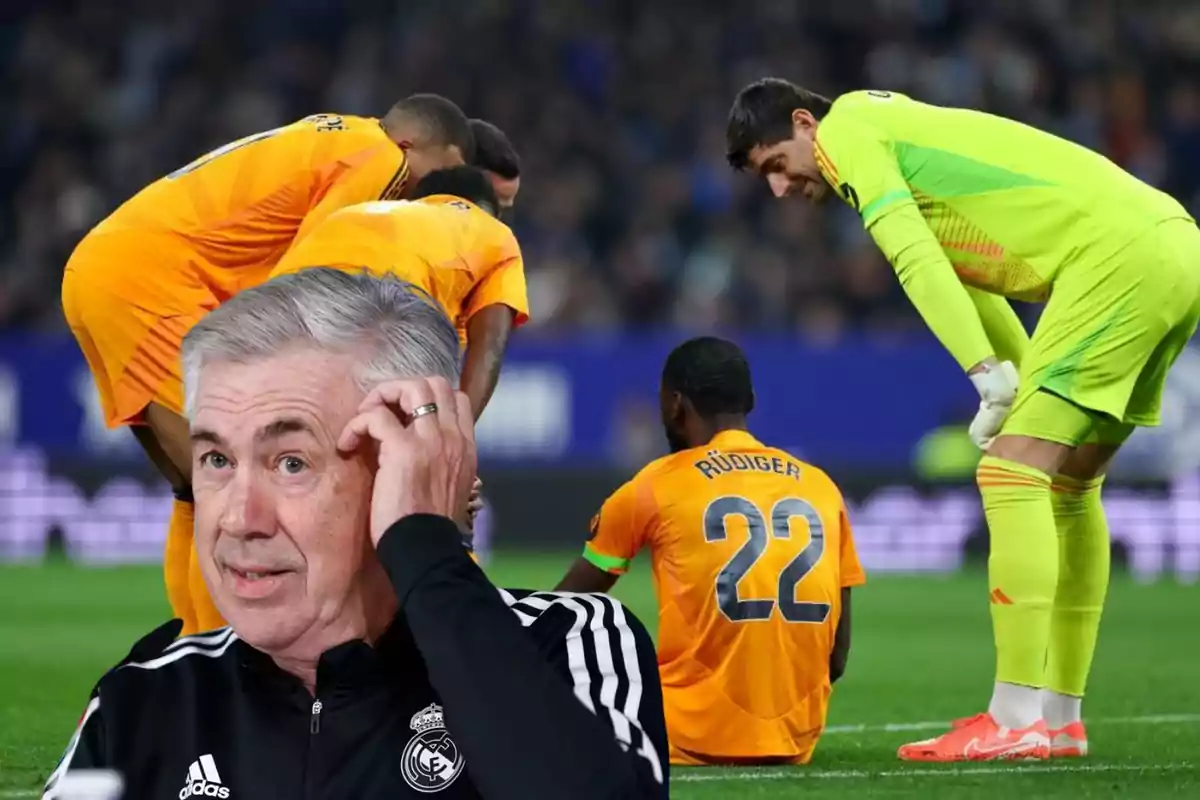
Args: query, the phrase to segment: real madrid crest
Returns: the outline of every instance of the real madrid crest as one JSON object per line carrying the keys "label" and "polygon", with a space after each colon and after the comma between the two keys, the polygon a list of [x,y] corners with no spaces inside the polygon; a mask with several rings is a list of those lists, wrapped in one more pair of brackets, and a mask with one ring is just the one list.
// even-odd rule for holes
{"label": "real madrid crest", "polygon": [[432,704],[412,716],[410,726],[416,733],[404,749],[402,757],[402,773],[409,786],[421,793],[432,793],[440,791],[451,785],[465,769],[465,759],[445,728],[442,706]]}

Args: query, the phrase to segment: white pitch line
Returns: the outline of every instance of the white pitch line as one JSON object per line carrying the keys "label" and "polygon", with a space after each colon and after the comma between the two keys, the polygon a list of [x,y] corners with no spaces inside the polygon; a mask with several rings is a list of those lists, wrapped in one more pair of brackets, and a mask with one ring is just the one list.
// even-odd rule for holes
{"label": "white pitch line", "polygon": [[1198,769],[1196,765],[1188,762],[1143,765],[1123,764],[1108,764],[1013,767],[970,767],[962,768],[948,767],[940,769],[887,770],[876,772],[861,770],[814,770],[798,769],[792,770],[688,773],[672,776],[672,782],[704,782],[738,780],[812,780],[911,777],[954,777],[988,775],[1024,775],[1046,773],[1166,772]]}
{"label": "white pitch line", "polygon": [[[923,721],[925,722],[839,725],[830,726],[825,729],[824,734],[844,734],[882,732],[886,733],[931,730],[949,728],[949,721]],[[1098,718],[1085,720],[1087,725],[1106,724],[1136,724],[1155,725],[1188,724],[1200,723],[1200,714],[1164,714],[1139,716]]]}
{"label": "white pitch line", "polygon": [[41,797],[43,793],[39,790],[2,790],[0,793],[0,798],[7,800],[11,799]]}

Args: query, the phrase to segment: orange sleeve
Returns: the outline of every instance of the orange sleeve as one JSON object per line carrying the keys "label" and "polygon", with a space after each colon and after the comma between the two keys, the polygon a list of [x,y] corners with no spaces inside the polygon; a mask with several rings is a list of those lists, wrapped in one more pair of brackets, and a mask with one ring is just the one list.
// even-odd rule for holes
{"label": "orange sleeve", "polygon": [[858,558],[849,517],[843,500],[839,514],[840,524],[840,542],[839,565],[842,589],[865,584],[866,580],[865,572]]}
{"label": "orange sleeve", "polygon": [[526,282],[522,255],[515,237],[507,227],[503,227],[493,248],[500,261],[472,291],[467,299],[464,317],[468,319],[482,309],[490,305],[506,305],[515,312],[514,329],[528,321],[529,313]]}
{"label": "orange sleeve", "polygon": [[599,513],[591,520],[589,541],[585,545],[583,557],[599,569],[617,575],[624,574],[633,558],[644,545],[652,515],[652,494],[645,478],[639,476],[623,485],[605,501]]}
{"label": "orange sleeve", "polygon": [[293,241],[299,241],[333,212],[346,207],[376,200],[398,200],[403,192],[409,176],[409,170],[404,151],[389,142],[340,161],[332,168],[317,202],[307,213]]}

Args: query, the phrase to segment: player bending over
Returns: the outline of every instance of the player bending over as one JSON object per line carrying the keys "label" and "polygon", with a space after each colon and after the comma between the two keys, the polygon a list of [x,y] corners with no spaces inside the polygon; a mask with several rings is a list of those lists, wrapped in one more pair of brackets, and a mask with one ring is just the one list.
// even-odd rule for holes
{"label": "player bending over", "polygon": [[178,355],[183,336],[202,316],[239,291],[262,282],[296,239],[338,208],[370,200],[399,198],[410,181],[438,168],[462,163],[474,154],[469,120],[453,102],[434,95],[415,95],[397,103],[382,119],[320,114],[226,144],[146,187],[95,227],[79,244],[67,264],[62,287],[63,310],[94,375],[108,426],[128,425],[158,468],[174,487],[176,496],[164,559],[167,594],[175,615],[184,620],[184,635],[223,624],[210,600],[192,551],[191,458],[187,424],[182,414],[182,385]]}
{"label": "player bending over", "polygon": [[[985,453],[976,473],[990,532],[989,587],[997,661],[996,680],[988,712],[960,721],[945,735],[899,748],[902,760],[951,761],[1086,755],[1088,747],[1080,709],[1095,646],[1109,574],[1110,542],[1100,499],[1105,468],[1135,427],[1158,425],[1165,376],[1200,320],[1200,233],[1184,207],[1090,150],[1014,121],[974,111],[931,106],[891,92],[858,91],[830,101],[785,81],[767,78],[741,90],[729,115],[727,152],[732,166],[761,174],[778,197],[800,194],[817,203],[835,192],[861,214],[864,225],[891,263],[918,312],[972,380],[982,400],[970,434]],[[1030,341],[1005,298],[1047,302]]]}
{"label": "player bending over", "polygon": [[741,350],[731,342],[705,336],[685,342],[668,355],[659,390],[663,425],[673,454],[654,461],[614,493],[592,521],[590,541],[557,589],[578,592],[608,591],[641,548],[650,546],[659,611],[658,652],[672,764],[686,765],[808,763],[824,726],[832,684],[844,673],[850,648],[850,587],[864,583],[841,493],[825,473],[755,439],[747,430],[746,417],[755,405],[749,367]]}
{"label": "player bending over", "polygon": [[460,387],[468,396],[477,420],[496,386],[510,331],[528,320],[528,306],[521,250],[511,230],[497,219],[500,206],[492,183],[482,170],[467,165],[434,171],[418,182],[410,193],[411,201],[366,203],[339,210],[322,221],[280,261],[271,276],[294,272],[309,267],[329,266],[354,271],[365,269],[376,274],[392,274],[422,288],[441,305],[458,330],[466,349]]}

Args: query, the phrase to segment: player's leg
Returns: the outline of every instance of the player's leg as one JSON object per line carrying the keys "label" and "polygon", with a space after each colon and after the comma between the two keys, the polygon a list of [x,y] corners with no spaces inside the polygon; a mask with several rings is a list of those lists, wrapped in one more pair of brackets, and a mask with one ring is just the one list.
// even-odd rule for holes
{"label": "player's leg", "polygon": [[[167,479],[176,495],[164,549],[164,583],[168,601],[175,617],[182,620],[184,635],[199,631],[188,575],[193,545],[190,487],[186,471],[191,458],[180,458],[179,436],[164,435],[163,431],[179,427],[162,423],[166,415],[149,414],[148,400],[156,393],[180,393],[173,380],[153,381],[159,386],[151,392],[149,388],[152,362],[137,345],[149,337],[153,324],[98,287],[88,286],[70,269],[64,280],[63,298],[66,315],[96,379],[109,426],[127,425],[159,472]],[[147,421],[152,415],[160,425],[157,432]],[[186,424],[183,429],[183,442],[187,441]],[[149,402],[156,409],[162,407]]]}
{"label": "player's leg", "polygon": [[1109,580],[1111,545],[1107,520],[1101,504],[1101,488],[1108,465],[1133,429],[1130,425],[1106,420],[1073,452],[1055,476],[1053,500],[1059,548],[1059,576],[1054,602],[1046,664],[1046,685],[1042,697],[1042,707],[1051,738],[1052,757],[1083,756],[1087,751],[1087,738],[1082,722],[1082,701],[1098,637],[1099,628]]}
{"label": "player's leg", "polygon": [[[999,437],[979,465],[978,476],[991,538],[989,569],[993,623],[997,652],[997,681],[989,711],[941,737],[901,748],[901,757],[928,760],[1023,757],[1024,751],[1050,752],[1039,689],[1046,684],[1046,663],[1059,585],[1060,560],[1058,526],[1050,486],[1076,450],[1107,419],[1153,425],[1153,419],[1138,417],[1130,401],[1140,376],[1170,332],[1186,317],[1200,289],[1193,265],[1164,259],[1163,232],[1168,222],[1141,239],[1117,261],[1059,279],[1021,366],[1022,391]],[[980,753],[976,740],[994,745]]]}
{"label": "player's leg", "polygon": [[[128,322],[121,304],[80,276],[79,271],[90,271],[89,261],[108,256],[82,252],[87,244],[86,239],[64,273],[62,300],[65,317],[85,357],[96,384],[107,423],[113,427],[124,424],[137,416],[137,400],[129,397],[128,392],[118,393],[124,362],[130,358],[134,348],[133,342],[144,334],[143,325],[119,325],[120,320]],[[194,628],[195,623],[186,576],[187,552],[191,545],[191,534],[182,540],[176,531],[175,519],[181,516],[181,501],[176,499],[164,554],[164,574],[167,597],[174,616],[182,620],[185,629]],[[180,470],[162,449],[151,432],[139,426],[130,426],[131,431],[155,465],[176,491],[188,484],[180,479]],[[183,572],[171,569],[171,564],[184,564]]]}
{"label": "player's leg", "polygon": [[[220,627],[226,624],[212,601],[203,577],[194,547],[194,503],[191,492],[191,458],[188,421],[181,414],[161,403],[151,402],[142,414],[144,425],[134,426],[133,431],[152,461],[172,485],[175,497],[164,550],[164,577],[169,601],[177,616],[184,620],[183,636]],[[181,381],[163,386],[162,395],[176,396],[176,385],[182,392]]]}
{"label": "player's leg", "polygon": [[[985,462],[999,459],[1025,467],[1025,476],[1046,487],[1035,490],[1021,485],[993,491],[982,488],[998,569],[992,570],[993,588],[1005,592],[1002,584],[1017,583],[1037,610],[1024,614],[1021,602],[992,604],[998,651],[998,697],[1009,694],[1000,683],[1040,686],[1049,639],[1050,610],[1061,587],[1069,602],[1073,593],[1087,594],[1089,629],[1098,623],[1102,592],[1098,585],[1106,573],[1108,554],[1098,555],[1108,534],[1099,504],[1101,468],[1129,434],[1133,424],[1158,424],[1158,404],[1167,368],[1180,348],[1179,329],[1194,330],[1194,310],[1200,290],[1194,262],[1200,255],[1200,236],[1191,222],[1178,220],[1158,225],[1127,248],[1120,258],[1060,278],[1022,366],[1023,393]],[[1057,540],[1064,527],[1077,530],[1080,524],[1087,531],[1082,543],[1061,554]],[[1059,489],[1071,488],[1059,502],[1057,516],[1048,485],[1059,475]],[[1013,513],[1007,495],[1021,494],[1029,509]],[[1029,693],[1022,690],[1013,704],[1027,718]],[[1064,566],[1080,578],[1062,587],[1057,574]],[[1079,561],[1085,554],[1103,561],[1085,568]],[[1085,656],[1090,662],[1094,631]],[[1035,556],[1053,569],[1035,565]],[[1058,563],[1065,553],[1071,563]]]}
{"label": "player's leg", "polygon": [[[194,510],[191,489],[191,447],[189,423],[182,413],[183,385],[177,356],[179,344],[175,344],[172,373],[160,384],[153,401],[147,404],[140,415],[143,425],[134,427],[135,434],[150,458],[172,485],[175,497],[164,550],[164,579],[173,609],[187,611],[182,636],[222,627],[225,621],[213,603],[202,573],[194,544]],[[165,326],[167,337],[181,344],[183,336],[199,316],[187,321],[175,320]]]}
{"label": "player's leg", "polygon": [[[1111,550],[1107,522],[1101,506],[1100,490],[1108,464],[1135,427],[1131,422],[1107,422],[1100,424],[1087,443],[1080,446],[1062,467],[1055,481],[1055,507],[1060,545],[1060,579],[1056,598],[1047,663],[1043,706],[1052,737],[1054,757],[1086,756],[1088,744],[1080,710],[1095,649],[1108,580]],[[1195,332],[1200,315],[1200,291],[1191,307],[1161,341],[1139,374],[1127,405],[1126,418],[1144,425],[1155,425],[1159,421],[1166,378],[1172,365]],[[1200,249],[1200,237],[1187,227],[1177,227],[1178,245],[1182,251],[1179,261],[1188,260],[1189,239]]]}
{"label": "player's leg", "polygon": [[[1064,603],[1078,607],[1079,615],[1067,615],[1082,626],[1098,621],[1108,569],[1108,537],[1100,502],[1100,472],[1128,433],[1125,428],[1047,391],[1036,391],[1015,408],[1000,437],[980,466],[980,485],[992,538],[989,570],[993,623],[997,654],[997,684],[989,712],[1002,725],[1021,728],[1044,717],[1042,697],[1037,690],[1046,684],[1046,661],[1058,625],[1068,618],[1058,615]],[[985,462],[999,475],[1016,470],[1039,476],[1036,490],[1022,484],[998,485],[1002,479],[985,480]],[[1104,446],[1092,443],[1106,432]]]}
{"label": "player's leg", "polygon": [[224,622],[216,611],[200,573],[194,546],[194,514],[191,486],[189,425],[182,414],[183,387],[178,353],[183,337],[202,312],[156,320],[137,352],[127,363],[120,383],[125,389],[125,408],[131,409],[134,433],[150,458],[171,485],[175,496],[164,549],[164,582],[172,609],[183,622],[181,635],[188,635],[223,626]]}
{"label": "player's leg", "polygon": [[1054,476],[1095,426],[1095,415],[1051,393],[1037,390],[1022,393],[995,442],[979,463],[977,477],[990,537],[988,569],[990,604],[996,653],[996,678],[988,712],[957,722],[947,734],[902,746],[897,754],[904,760],[945,761],[1049,758],[1051,738],[1043,716],[1041,691],[1045,683],[1045,665],[1059,573],[1059,550],[1051,487]]}
{"label": "player's leg", "polygon": [[1045,682],[1045,662],[1060,571],[1060,555],[1052,488],[1053,478],[1097,425],[1097,415],[1044,390],[1030,393],[1015,407],[1000,436],[978,465],[978,482],[990,534],[989,593],[997,660],[995,688],[988,712],[1000,725],[1015,729],[1025,729],[1044,719],[1040,692]]}
{"label": "player's leg", "polygon": [[999,435],[977,467],[977,480],[990,536],[989,597],[996,654],[995,684],[988,712],[957,723],[947,734],[901,747],[899,755],[904,760],[943,761],[1042,758],[1050,756],[1050,738],[1042,713],[1041,692],[1045,682],[1045,663],[1059,571],[1059,551],[1051,489],[1053,477],[1093,429],[1098,415],[1040,387],[1027,377],[1029,368],[1054,361],[1058,353],[1070,351],[1071,343],[1062,339],[1084,340],[1087,334],[1061,325],[1062,312],[1055,313],[1067,293],[1055,292],[1022,364],[1022,389]]}
{"label": "player's leg", "polygon": [[[128,425],[157,468],[170,483],[177,495],[164,554],[164,576],[168,598],[175,616],[183,620],[185,634],[200,630],[189,580],[192,545],[192,515],[190,505],[190,455],[186,420],[182,416],[182,381],[179,362],[179,347],[186,330],[216,302],[205,288],[187,280],[172,281],[163,264],[170,262],[147,236],[132,243],[107,237],[88,238],[78,247],[64,275],[62,308],[95,376],[108,426]],[[163,271],[153,283],[136,281],[137,264],[157,263]]]}
{"label": "player's leg", "polygon": [[[175,495],[163,553],[163,574],[168,601],[175,617],[183,621],[182,635],[188,635],[199,630],[188,579],[188,573],[192,550],[194,517],[188,466],[190,459],[181,459],[176,437],[160,432],[171,420],[161,412],[171,413],[161,406],[151,403],[141,415],[147,424],[131,426],[131,430],[151,461],[170,484]],[[155,422],[159,427],[159,431],[155,431]]]}

